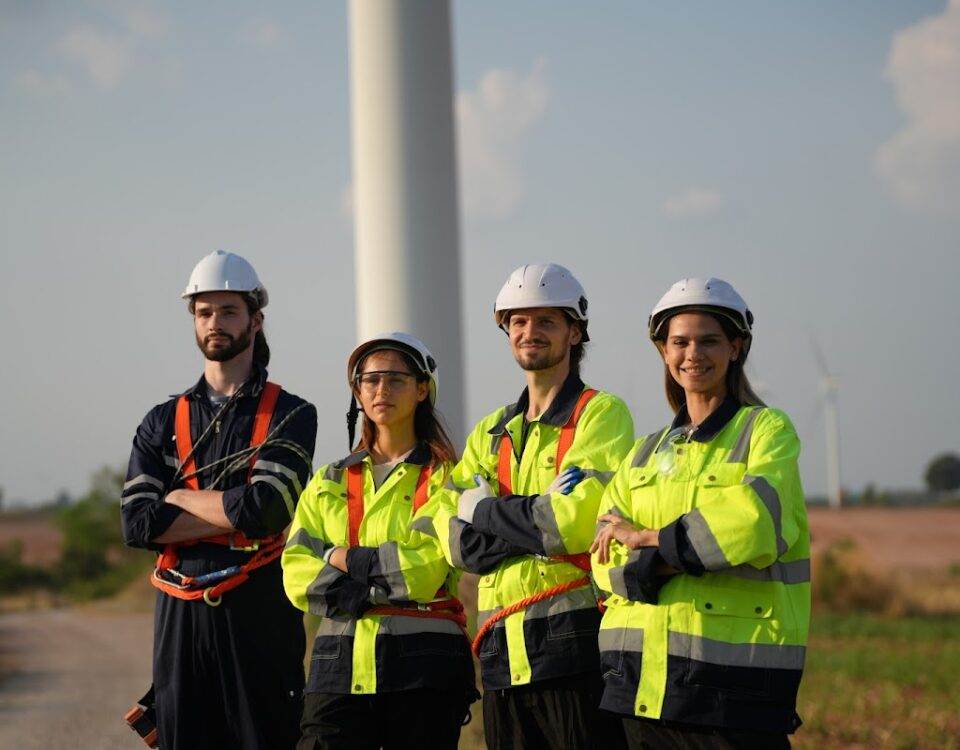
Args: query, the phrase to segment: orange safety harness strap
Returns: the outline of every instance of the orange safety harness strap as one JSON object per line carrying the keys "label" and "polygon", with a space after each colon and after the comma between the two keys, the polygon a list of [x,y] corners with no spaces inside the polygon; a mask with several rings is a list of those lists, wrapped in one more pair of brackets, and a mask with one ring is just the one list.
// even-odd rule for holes
{"label": "orange safety harness strap", "polygon": [[[473,641],[472,646],[474,653],[479,656],[480,647],[484,638],[497,622],[538,602],[590,585],[590,576],[584,576],[575,580],[563,583],[532,595],[502,609],[488,619],[480,629]],[[569,418],[560,431],[554,465],[559,473],[562,462],[573,442],[578,422],[586,406],[598,391],[588,388],[582,391]],[[501,439],[498,451],[497,477],[501,496],[512,494],[512,469],[513,445],[509,434],[505,431]],[[591,568],[589,553],[579,553],[577,554],[551,556],[551,560],[566,562],[588,573]]]}
{"label": "orange safety harness strap", "polygon": [[[151,583],[163,592],[180,599],[191,600],[202,598],[209,604],[216,606],[222,593],[237,587],[248,579],[250,572],[271,562],[281,555],[284,544],[283,533],[260,539],[249,539],[240,531],[190,541],[167,544],[159,557],[156,568],[151,577]],[[201,542],[219,544],[236,550],[255,551],[254,555],[243,565],[228,569],[232,574],[209,588],[193,588],[203,577],[196,578],[177,573],[175,569],[178,559],[178,547],[194,545]],[[190,402],[185,394],[177,400],[174,425],[178,455],[184,476],[184,484],[187,489],[200,490],[194,456],[190,420]],[[265,442],[281,389],[277,383],[267,382],[263,387],[254,418],[250,446],[255,449]],[[252,475],[257,456],[255,451],[249,460],[248,481]],[[171,574],[177,577],[178,584],[166,579],[160,574]]]}
{"label": "orange safety harness strap", "polygon": [[[350,547],[359,546],[359,530],[364,517],[363,478],[362,463],[359,461],[347,468],[348,543]],[[413,515],[428,501],[428,486],[432,472],[431,466],[423,465],[418,475],[412,509]]]}
{"label": "orange safety harness strap", "polygon": [[[462,603],[455,597],[449,596],[443,587],[436,594],[437,601],[422,604],[418,603],[407,606],[377,606],[368,610],[363,614],[403,616],[450,620],[459,625],[465,632],[466,624],[466,617]],[[359,532],[364,516],[363,477],[363,462],[358,462],[347,468],[348,547],[359,546]],[[428,501],[428,487],[433,468],[426,464],[421,467],[417,480],[412,509],[412,516]]]}
{"label": "orange safety harness strap", "polygon": [[200,490],[199,483],[196,473],[196,465],[193,455],[193,449],[190,416],[190,401],[186,395],[181,395],[177,401],[175,415],[175,440],[183,475],[187,477],[184,481],[185,488],[192,490]]}

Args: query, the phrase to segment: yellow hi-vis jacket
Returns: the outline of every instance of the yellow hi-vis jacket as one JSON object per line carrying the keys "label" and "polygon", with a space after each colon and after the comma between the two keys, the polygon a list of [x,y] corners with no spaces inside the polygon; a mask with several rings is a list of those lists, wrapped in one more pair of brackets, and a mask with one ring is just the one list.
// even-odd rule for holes
{"label": "yellow hi-vis jacket", "polygon": [[[810,556],[808,524],[798,468],[799,440],[786,414],[772,408],[742,407],[729,398],[689,437],[682,430],[687,417],[682,411],[672,426],[638,440],[619,468],[602,501],[601,513],[620,514],[640,528],[659,529],[659,546],[631,551],[618,542],[611,543],[611,562],[602,565],[592,557],[596,585],[609,593],[599,638],[605,685],[601,708],[622,714],[716,727],[791,732],[801,723],[794,707],[804,663],[810,612]],[[661,575],[663,561],[683,572],[670,578]]]}
{"label": "yellow hi-vis jacket", "polygon": [[[600,391],[588,401],[580,415],[572,443],[560,467],[555,466],[559,433],[570,417],[585,386],[578,376],[572,374],[541,418],[524,426],[528,397],[525,390],[516,404],[501,408],[484,418],[469,435],[463,457],[452,472],[453,487],[442,495],[443,501],[424,509],[433,519],[433,526],[447,559],[460,569],[479,574],[478,627],[499,610],[547,589],[584,577],[584,572],[570,563],[555,561],[550,557],[585,552],[593,540],[598,505],[605,485],[633,441],[633,424],[629,411],[619,397]],[[500,689],[598,669],[597,631],[600,617],[593,588],[588,585],[532,605],[499,621],[483,640],[479,655],[485,689]],[[458,518],[459,490],[475,486],[474,474],[481,474],[497,492],[499,447],[506,434],[514,447],[510,460],[512,494],[480,501],[470,525]],[[570,466],[579,466],[587,476],[567,495],[545,492],[559,471]]]}
{"label": "yellow hi-vis jacket", "polygon": [[[314,642],[306,691],[343,694],[369,694],[421,688],[474,691],[474,671],[467,638],[455,621],[418,616],[363,614],[375,606],[412,607],[434,601],[441,588],[456,595],[459,573],[449,566],[435,538],[411,528],[413,501],[421,470],[432,454],[422,443],[375,489],[369,455],[362,451],[320,468],[302,493],[281,560],[285,593],[296,607],[323,617]],[[363,519],[358,528],[358,545],[348,549],[347,574],[324,562],[323,554],[334,546],[348,546],[348,471],[359,463],[362,471]],[[434,468],[426,488],[429,497],[440,489],[451,465]]]}

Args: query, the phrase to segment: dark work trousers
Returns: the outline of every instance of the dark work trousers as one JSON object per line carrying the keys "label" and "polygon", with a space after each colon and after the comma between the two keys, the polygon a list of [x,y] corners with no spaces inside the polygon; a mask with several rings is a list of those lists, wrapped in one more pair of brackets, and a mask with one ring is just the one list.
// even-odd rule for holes
{"label": "dark work trousers", "polygon": [[598,709],[602,691],[602,681],[599,671],[538,682],[508,689],[485,691],[483,698],[483,713],[485,738],[488,750],[538,749],[563,750],[617,750],[625,747],[621,723],[617,715]]}
{"label": "dark work trousers", "polygon": [[210,607],[203,600],[185,601],[160,593],[157,599],[153,674],[160,749],[165,750],[199,750],[227,748],[246,750],[292,750],[296,744],[304,683],[305,637],[301,612],[292,606],[283,592],[280,560],[251,573],[251,577],[237,588],[224,594],[220,606]]}
{"label": "dark work trousers", "polygon": [[428,748],[432,750],[456,750],[462,725],[467,714],[468,700],[460,690],[414,689],[373,695],[353,695],[322,693],[308,693],[305,697],[300,739],[296,750],[367,750],[413,748]]}
{"label": "dark work trousers", "polygon": [[622,717],[624,730],[629,750],[788,750],[791,746],[788,735],[783,733],[714,728],[655,721],[633,717]]}

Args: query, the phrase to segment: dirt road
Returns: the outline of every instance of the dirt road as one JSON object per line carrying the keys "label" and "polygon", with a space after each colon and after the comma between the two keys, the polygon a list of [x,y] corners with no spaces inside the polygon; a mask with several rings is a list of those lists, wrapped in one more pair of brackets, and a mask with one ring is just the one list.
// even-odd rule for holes
{"label": "dirt road", "polygon": [[150,682],[150,655],[152,640],[152,615],[147,613],[125,614],[83,609],[60,609],[0,615],[0,748],[52,748],[70,747],[97,750],[132,750],[143,745],[122,721],[122,716],[132,703],[143,694]]}

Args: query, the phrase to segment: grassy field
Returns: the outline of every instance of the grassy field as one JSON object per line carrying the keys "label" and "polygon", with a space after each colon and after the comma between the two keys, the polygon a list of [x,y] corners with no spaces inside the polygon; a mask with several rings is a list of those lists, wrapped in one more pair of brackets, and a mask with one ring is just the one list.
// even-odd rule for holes
{"label": "grassy field", "polygon": [[[960,616],[892,618],[877,615],[817,613],[813,620],[808,659],[797,708],[805,723],[792,738],[795,750],[927,750],[960,750],[960,691],[955,687],[960,669]],[[460,750],[479,750],[484,747],[479,703],[474,704],[474,719],[461,736]]]}
{"label": "grassy field", "polygon": [[[905,512],[897,509],[811,513],[815,551],[814,580],[815,612],[798,710],[805,723],[792,740],[798,750],[942,748],[960,750],[960,691],[955,687],[960,670],[960,509]],[[0,543],[21,540],[25,558],[40,564],[59,558],[59,540],[49,520],[0,517]],[[97,617],[125,616],[132,611],[150,612],[155,594],[140,571],[134,583],[117,596],[96,605]],[[64,605],[69,599],[42,592],[0,593],[0,611]],[[461,750],[483,749],[480,703],[475,703],[473,722],[463,729]],[[471,613],[476,609],[475,582],[467,575],[460,594]],[[889,534],[904,529],[915,537],[910,545],[897,545]],[[151,637],[148,619],[143,619],[142,647],[147,653]],[[0,657],[6,653],[0,641]]]}
{"label": "grassy field", "polygon": [[960,749],[960,693],[955,686],[960,669],[960,616],[890,618],[874,615],[816,613],[813,620],[807,666],[801,688],[798,710],[805,723],[795,736],[795,748],[855,748],[929,748]]}

